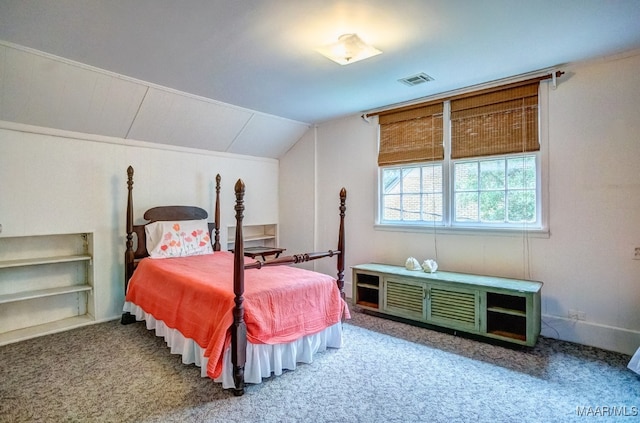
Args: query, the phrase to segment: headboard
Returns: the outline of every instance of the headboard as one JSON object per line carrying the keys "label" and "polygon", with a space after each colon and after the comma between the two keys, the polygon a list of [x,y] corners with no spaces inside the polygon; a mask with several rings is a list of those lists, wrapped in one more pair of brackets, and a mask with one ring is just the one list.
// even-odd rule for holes
{"label": "headboard", "polygon": [[[155,207],[147,210],[142,217],[149,222],[137,225],[133,225],[133,200],[132,195],[134,170],[130,165],[127,170],[128,180],[127,184],[128,188],[126,227],[125,276],[125,293],[126,291],[126,286],[139,260],[148,256],[146,240],[145,226],[150,223],[161,221],[200,220],[209,218],[207,211],[199,207],[191,206],[178,206],[180,205]],[[221,178],[219,174],[216,177],[216,188],[215,211],[214,222],[208,222],[208,226],[209,232],[214,234],[211,237],[212,246],[214,251],[220,251],[220,204],[220,186]],[[136,236],[136,249],[133,248],[133,236],[134,232]]]}

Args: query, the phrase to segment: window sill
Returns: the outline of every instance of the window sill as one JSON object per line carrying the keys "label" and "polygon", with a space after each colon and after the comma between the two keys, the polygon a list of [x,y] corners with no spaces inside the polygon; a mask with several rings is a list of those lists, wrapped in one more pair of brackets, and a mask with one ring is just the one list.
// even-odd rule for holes
{"label": "window sill", "polygon": [[374,230],[394,232],[431,233],[453,235],[491,236],[519,237],[526,236],[536,238],[550,238],[550,233],[549,229],[531,228],[521,227],[523,228],[501,228],[479,227],[445,227],[441,226],[382,224],[374,224]]}

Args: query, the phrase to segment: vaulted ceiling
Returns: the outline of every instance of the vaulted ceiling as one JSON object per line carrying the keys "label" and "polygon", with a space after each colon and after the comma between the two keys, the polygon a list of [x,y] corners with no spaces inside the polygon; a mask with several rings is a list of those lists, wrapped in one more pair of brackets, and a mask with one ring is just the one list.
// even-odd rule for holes
{"label": "vaulted ceiling", "polygon": [[[640,0],[483,0],[385,0],[351,1],[321,0],[187,0],[181,1],[135,0],[0,0],[0,83],[0,119],[57,128],[203,149],[278,158],[313,124],[372,109],[568,63],[583,61],[640,48]],[[315,48],[333,42],[344,33],[355,33],[384,53],[343,67],[316,53]],[[402,85],[398,79],[424,72],[435,80],[413,87]]]}

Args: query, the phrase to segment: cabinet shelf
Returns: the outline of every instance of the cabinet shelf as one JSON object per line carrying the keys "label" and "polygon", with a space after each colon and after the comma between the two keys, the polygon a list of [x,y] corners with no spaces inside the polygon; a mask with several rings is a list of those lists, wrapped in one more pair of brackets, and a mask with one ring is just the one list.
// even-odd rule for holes
{"label": "cabinet shelf", "polygon": [[489,335],[493,335],[498,338],[508,338],[516,340],[522,342],[526,342],[526,338],[525,334],[519,333],[515,333],[506,331],[502,331],[494,330],[496,331],[492,331],[488,332]]}
{"label": "cabinet shelf", "polygon": [[376,290],[379,290],[379,287],[376,285],[369,284],[365,283],[358,283],[358,286],[364,288]]}
{"label": "cabinet shelf", "polygon": [[510,315],[517,316],[526,317],[526,311],[516,310],[500,307],[487,307],[487,311],[497,313]]}

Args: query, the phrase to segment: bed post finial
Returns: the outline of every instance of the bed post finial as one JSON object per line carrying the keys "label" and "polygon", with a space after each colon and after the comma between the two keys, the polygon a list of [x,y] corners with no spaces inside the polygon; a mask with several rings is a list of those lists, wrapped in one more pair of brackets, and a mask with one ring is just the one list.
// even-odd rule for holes
{"label": "bed post finial", "polygon": [[214,227],[214,246],[213,244],[214,251],[220,251],[221,247],[220,242],[220,235],[219,237],[220,229],[220,194],[221,178],[220,174],[216,174],[216,200],[215,204]]}
{"label": "bed post finial", "polygon": [[340,192],[340,223],[339,230],[338,249],[340,252],[337,258],[337,284],[342,298],[345,299],[344,284],[344,270],[345,266],[344,262],[345,252],[344,219],[345,218],[347,190],[343,187]]}
{"label": "bed post finial", "polygon": [[233,375],[235,387],[234,394],[238,396],[244,394],[244,366],[246,361],[247,331],[244,319],[243,292],[244,294],[244,257],[243,234],[242,226],[243,222],[244,203],[245,185],[240,178],[235,185],[236,205],[235,204],[236,218],[235,245],[234,246],[234,282],[235,306],[233,311],[234,321],[231,330]]}

